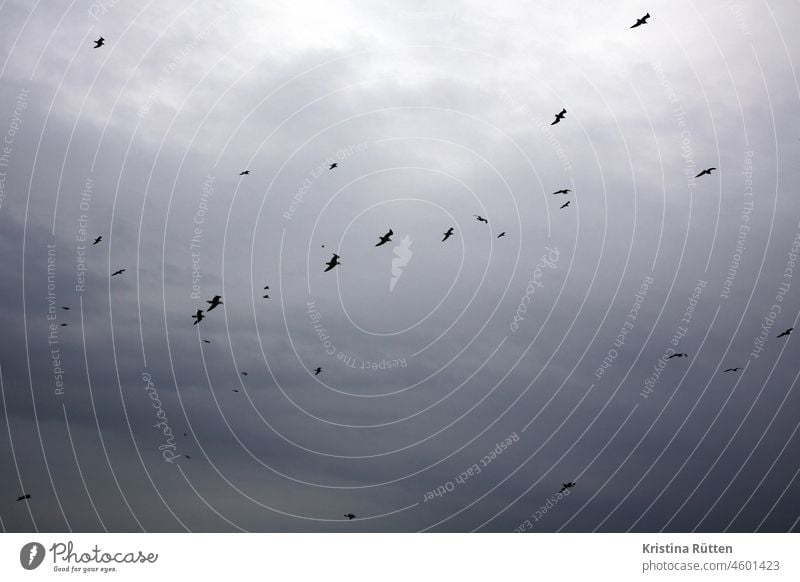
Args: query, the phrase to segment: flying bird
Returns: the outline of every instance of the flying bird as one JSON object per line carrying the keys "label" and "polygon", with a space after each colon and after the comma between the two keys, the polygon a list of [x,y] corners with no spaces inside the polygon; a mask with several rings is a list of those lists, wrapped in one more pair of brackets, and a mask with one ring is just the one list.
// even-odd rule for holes
{"label": "flying bird", "polygon": [[779,338],[790,335],[791,331],[792,333],[793,328],[788,328],[788,329],[777,336],[777,338]]}
{"label": "flying bird", "polygon": [[198,309],[195,315],[192,316],[195,320],[196,321],[192,324],[195,325],[197,324],[204,319],[203,310],[199,309]]}
{"label": "flying bird", "polygon": [[632,29],[642,25],[647,24],[647,20],[651,17],[650,16],[649,12],[642,17],[636,20],[636,23],[630,27]]}
{"label": "flying bird", "polygon": [[30,499],[32,495],[28,494],[23,494],[25,495],[20,496],[15,500],[18,502],[24,500]]}
{"label": "flying bird", "polygon": [[379,242],[375,245],[376,247],[381,246],[386,243],[391,241],[391,236],[394,234],[392,229],[388,229],[390,230],[385,234],[383,236],[379,237]]}
{"label": "flying bird", "polygon": [[67,323],[64,323],[60,324],[60,326],[68,326],[68,325]]}
{"label": "flying bird", "polygon": [[340,256],[334,253],[332,257],[328,263],[326,263],[327,267],[323,272],[327,272],[331,270],[337,266],[341,264],[338,260]]}
{"label": "flying bird", "polygon": [[266,294],[262,296],[262,298],[267,299],[269,299],[269,295],[267,294]]}
{"label": "flying bird", "polygon": [[268,285],[263,288],[265,290],[271,289],[270,288]]}
{"label": "flying bird", "polygon": [[504,237],[506,236],[506,232],[504,231],[500,233],[497,237],[498,238]]}
{"label": "flying bird", "polygon": [[743,368],[739,367],[736,367],[734,368],[729,368],[725,370],[724,369],[724,373],[731,372],[737,372]]}
{"label": "flying bird", "polygon": [[70,307],[66,306],[62,306],[62,309],[65,310],[70,310]]}
{"label": "flying bird", "polygon": [[250,173],[250,171],[248,170],[242,170],[244,171],[240,172],[239,176],[249,175]]}
{"label": "flying bird", "polygon": [[570,488],[574,487],[577,484],[574,482],[569,482],[567,483],[562,483],[562,487],[559,493],[561,493]]}
{"label": "flying bird", "polygon": [[92,48],[99,48],[103,46],[104,44],[104,39],[101,35],[95,42],[95,46]]}
{"label": "flying bird", "polygon": [[357,516],[352,513],[349,513],[344,515],[349,520],[355,519],[354,518]]}
{"label": "flying bird", "polygon": [[232,391],[237,393],[240,391],[237,389],[232,389]]}
{"label": "flying bird", "polygon": [[443,232],[444,238],[443,236],[442,242],[446,241],[449,237],[453,235],[454,230],[453,227],[450,227],[444,234]]}
{"label": "flying bird", "polygon": [[241,375],[246,376],[248,376],[248,373],[246,372],[241,372]]}
{"label": "flying bird", "polygon": [[329,170],[333,170],[333,169],[338,167],[338,164],[336,163],[331,163],[329,167]]}
{"label": "flying bird", "polygon": [[550,125],[554,125],[558,123],[563,119],[564,119],[567,112],[566,109],[562,109],[559,113],[555,115],[555,120]]}
{"label": "flying bird", "polygon": [[123,273],[127,270],[125,269],[119,269],[111,274],[112,277]]}
{"label": "flying bird", "polygon": [[202,342],[208,344],[212,343],[211,342],[211,341],[206,339],[202,339]]}
{"label": "flying bird", "polygon": [[314,370],[314,374],[315,376],[321,373],[322,370],[321,367],[318,367]]}
{"label": "flying bird", "polygon": [[479,222],[483,222],[487,224],[488,224],[488,220],[479,215],[473,215],[477,220]]}
{"label": "flying bird", "polygon": [[95,245],[101,242],[102,240],[102,236],[97,236],[92,244]]}
{"label": "flying bird", "polygon": [[567,202],[563,204],[560,208],[561,209],[568,207],[570,203],[570,201],[567,201]]}
{"label": "flying bird", "polygon": [[554,195],[563,194],[567,194],[571,192],[571,190],[569,189],[562,189],[551,193]]}
{"label": "flying bird", "polygon": [[667,359],[671,359],[677,357],[688,357],[688,354],[684,353],[675,353],[667,357]]}
{"label": "flying bird", "polygon": [[213,299],[205,302],[211,305],[210,306],[207,310],[209,312],[212,310],[216,307],[223,304],[221,300],[221,296],[217,295],[216,295],[212,298]]}
{"label": "flying bird", "polygon": [[694,177],[698,178],[704,175],[711,175],[713,171],[714,171],[718,168],[711,167],[704,170],[703,170]]}

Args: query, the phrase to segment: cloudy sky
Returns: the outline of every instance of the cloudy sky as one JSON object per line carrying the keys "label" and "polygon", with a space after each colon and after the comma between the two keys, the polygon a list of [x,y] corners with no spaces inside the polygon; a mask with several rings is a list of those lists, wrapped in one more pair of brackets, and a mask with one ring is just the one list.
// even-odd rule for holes
{"label": "cloudy sky", "polygon": [[[797,323],[800,308],[800,210],[796,188],[800,174],[800,92],[794,60],[800,53],[797,3],[717,0],[696,2],[399,2],[192,2],[10,0],[0,3],[0,397],[0,527],[4,531],[787,531],[800,529],[800,394],[795,336],[776,337]],[[224,301],[195,326],[191,316],[217,294]],[[323,273],[334,252],[342,264]],[[390,228],[391,242],[374,246]],[[630,28],[646,12],[648,24]]]}

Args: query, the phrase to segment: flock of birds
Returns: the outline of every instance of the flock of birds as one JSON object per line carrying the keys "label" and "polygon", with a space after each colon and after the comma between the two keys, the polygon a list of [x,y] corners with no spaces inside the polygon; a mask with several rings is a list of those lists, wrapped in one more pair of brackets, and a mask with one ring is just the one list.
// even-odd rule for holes
{"label": "flock of birds", "polygon": [[[206,302],[209,306],[204,310],[198,308],[192,317],[194,321],[193,325],[197,325],[206,318],[206,314],[224,304],[220,295],[216,295]],[[341,265],[340,256],[334,252],[331,258],[325,265],[324,272],[328,272]],[[380,247],[391,241],[394,233],[391,227],[386,233],[380,236],[374,247]],[[560,123],[566,118],[567,112],[566,108],[562,108],[556,115],[550,126],[554,126]],[[630,29],[637,28],[648,23],[650,16],[649,12],[634,22]],[[455,232],[454,227],[449,227],[443,234],[442,243],[453,237]],[[711,175],[718,168],[710,167],[698,173],[695,178]],[[559,494],[577,485],[574,481],[563,483]],[[552,193],[552,195],[569,195],[573,190],[562,188]],[[94,49],[104,47],[105,39],[101,36],[94,43]],[[665,359],[689,357],[687,353],[673,353]],[[788,337],[794,328],[789,328],[778,335],[777,338]],[[472,215],[477,221],[488,225],[488,219],[478,215]],[[111,273],[112,277],[125,274],[126,268],[121,268]],[[732,367],[724,370],[725,373],[742,371],[743,367]],[[17,502],[31,499],[31,495],[26,493],[17,498]],[[354,513],[348,513],[343,516],[351,521],[357,517]],[[240,171],[239,176],[248,176],[252,173],[248,169]],[[94,239],[93,245],[99,244],[103,239],[102,234]],[[313,375],[319,375],[322,371],[322,367],[318,367],[313,370]],[[569,199],[558,208],[565,209],[571,204]],[[334,162],[329,165],[329,170],[335,170],[339,165]],[[497,234],[497,238],[506,237],[506,231]],[[201,339],[205,343],[212,343],[208,339]],[[269,299],[269,294],[264,294],[263,299]],[[242,376],[247,376],[247,372],[241,372]],[[269,290],[269,286],[265,286],[263,290]],[[69,310],[68,306],[63,306],[64,310]],[[67,326],[64,322],[61,326]],[[187,454],[185,458],[191,458]]]}

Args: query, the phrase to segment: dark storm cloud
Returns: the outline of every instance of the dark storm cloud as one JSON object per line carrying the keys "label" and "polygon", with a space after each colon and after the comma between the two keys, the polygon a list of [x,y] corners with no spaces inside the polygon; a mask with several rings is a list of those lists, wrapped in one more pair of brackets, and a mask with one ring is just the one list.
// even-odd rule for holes
{"label": "dark storm cloud", "polygon": [[[0,513],[4,530],[197,531],[512,531],[529,519],[535,531],[796,530],[797,396],[790,338],[774,338],[798,317],[797,285],[786,272],[800,220],[790,189],[797,179],[795,40],[786,30],[797,9],[722,2],[702,5],[656,3],[647,26],[627,29],[643,10],[633,2],[610,7],[548,2],[487,7],[478,3],[342,3],[334,12],[314,3],[158,6],[123,2],[75,7],[4,5],[0,136],[11,135],[0,210],[1,320],[7,339],[0,346],[4,430],[0,431],[3,500],[31,492],[30,504],[3,502]],[[225,302],[194,327],[190,316],[217,293]],[[572,479],[578,484],[535,520],[531,516]],[[392,289],[392,258],[408,256]],[[322,269],[335,251],[343,264],[327,274]],[[690,354],[660,364],[667,349]],[[563,106],[569,114],[558,126],[549,124]],[[720,171],[695,180],[693,175],[712,165]],[[373,247],[390,227],[393,243]],[[747,365],[745,373],[722,374],[724,368]],[[368,520],[340,521],[348,511]],[[100,34],[107,46],[90,48]]]}

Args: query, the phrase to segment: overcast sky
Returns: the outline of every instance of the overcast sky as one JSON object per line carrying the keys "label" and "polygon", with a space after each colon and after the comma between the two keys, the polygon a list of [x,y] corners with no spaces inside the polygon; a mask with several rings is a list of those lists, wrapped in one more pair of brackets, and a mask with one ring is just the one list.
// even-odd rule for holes
{"label": "overcast sky", "polygon": [[[800,176],[797,3],[744,1],[676,2],[368,2],[190,2],[10,0],[0,4],[0,423],[0,527],[5,531],[787,531],[800,529],[800,394],[796,336],[776,337],[797,323],[800,306],[800,207],[796,185]],[[195,326],[191,316],[217,294],[224,301]],[[334,252],[342,264],[323,273]],[[629,28],[647,12],[647,25]],[[374,246],[391,229],[390,242]]]}

